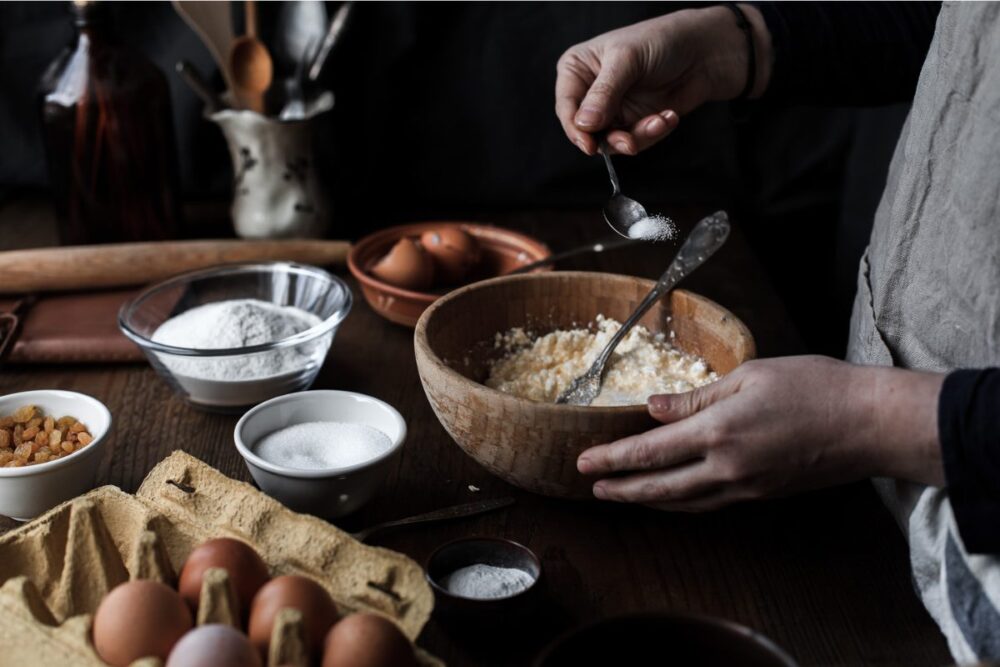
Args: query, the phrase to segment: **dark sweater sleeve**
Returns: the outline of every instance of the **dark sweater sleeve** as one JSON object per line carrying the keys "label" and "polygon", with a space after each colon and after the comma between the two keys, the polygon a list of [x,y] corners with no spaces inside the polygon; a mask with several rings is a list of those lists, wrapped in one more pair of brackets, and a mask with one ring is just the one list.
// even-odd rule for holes
{"label": "dark sweater sleeve", "polygon": [[940,6],[939,2],[775,2],[757,4],[771,33],[774,50],[774,66],[765,99],[786,103],[831,106],[873,106],[912,100],[919,74],[933,36]]}
{"label": "dark sweater sleeve", "polygon": [[948,494],[961,537],[968,553],[1000,553],[1000,368],[981,370],[957,370],[948,375],[942,385],[938,409],[939,434]]}

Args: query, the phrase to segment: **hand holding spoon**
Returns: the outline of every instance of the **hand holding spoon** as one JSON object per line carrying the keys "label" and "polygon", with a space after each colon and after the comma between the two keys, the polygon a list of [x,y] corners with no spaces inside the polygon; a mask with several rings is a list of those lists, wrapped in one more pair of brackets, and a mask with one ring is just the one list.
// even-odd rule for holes
{"label": "hand holding spoon", "polygon": [[588,371],[574,380],[558,398],[556,403],[583,406],[589,406],[600,391],[607,362],[618,345],[631,329],[660,297],[668,292],[712,255],[728,238],[730,227],[728,216],[723,210],[702,219],[694,228],[663,275],[598,356]]}
{"label": "hand holding spoon", "polygon": [[598,150],[605,163],[612,186],[612,195],[603,208],[604,218],[611,228],[625,238],[658,241],[673,237],[675,229],[671,220],[658,216],[650,216],[640,203],[622,194],[618,177],[612,162],[606,140],[601,140]]}

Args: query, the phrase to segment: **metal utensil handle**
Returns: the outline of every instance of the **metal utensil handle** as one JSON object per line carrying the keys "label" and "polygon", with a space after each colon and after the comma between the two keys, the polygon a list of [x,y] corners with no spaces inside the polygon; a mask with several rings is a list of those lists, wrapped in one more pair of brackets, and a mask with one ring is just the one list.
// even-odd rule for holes
{"label": "metal utensil handle", "polygon": [[572,249],[553,254],[545,258],[517,268],[505,275],[515,275],[529,272],[541,267],[553,264],[564,259],[591,252],[604,252],[641,243],[642,239],[630,239],[616,238],[611,240],[577,247]]}
{"label": "metal utensil handle", "polygon": [[362,541],[373,533],[392,528],[472,516],[488,512],[515,504],[514,498],[505,497],[501,498],[479,501],[450,507],[397,520],[381,523],[358,532],[354,534],[355,538]]}
{"label": "metal utensil handle", "polygon": [[723,211],[718,211],[702,220],[694,227],[668,268],[637,308],[611,339],[592,366],[592,368],[605,365],[613,351],[634,325],[649,309],[658,300],[684,278],[716,252],[727,239],[731,228],[727,214]]}
{"label": "metal utensil handle", "polygon": [[333,47],[335,46],[346,23],[347,18],[352,8],[353,4],[350,0],[342,4],[331,21],[329,29],[318,51],[315,56],[311,61],[308,72],[308,79],[313,82],[317,80]]}
{"label": "metal utensil handle", "polygon": [[619,195],[621,192],[618,176],[611,160],[609,151],[609,147],[605,139],[602,139],[599,145],[599,152],[603,158],[607,169],[612,186],[612,197]]}

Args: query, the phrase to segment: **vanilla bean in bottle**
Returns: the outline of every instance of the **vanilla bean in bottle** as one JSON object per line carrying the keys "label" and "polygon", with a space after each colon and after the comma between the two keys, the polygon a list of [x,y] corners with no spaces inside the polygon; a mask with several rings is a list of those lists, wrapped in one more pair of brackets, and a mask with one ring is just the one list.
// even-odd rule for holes
{"label": "vanilla bean in bottle", "polygon": [[59,220],[61,242],[75,244],[168,239],[177,237],[180,219],[176,155],[169,89],[165,76],[147,57],[118,41],[112,25],[109,3],[77,0],[71,5],[77,32],[76,40],[49,67],[41,82],[42,127],[53,200]]}

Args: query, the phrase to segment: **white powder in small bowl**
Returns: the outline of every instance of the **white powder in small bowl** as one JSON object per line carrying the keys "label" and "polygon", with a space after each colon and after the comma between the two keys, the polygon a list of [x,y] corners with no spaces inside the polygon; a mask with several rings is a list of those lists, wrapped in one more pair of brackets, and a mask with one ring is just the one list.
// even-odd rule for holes
{"label": "white powder in small bowl", "polygon": [[534,584],[535,580],[531,574],[518,568],[510,568],[478,563],[456,570],[443,578],[442,585],[449,593],[460,597],[476,599],[499,599],[513,596],[526,590]]}
{"label": "white powder in small bowl", "polygon": [[364,424],[327,421],[317,421],[297,424],[277,430],[261,439],[253,448],[253,452],[262,459],[276,465],[305,470],[325,470],[343,468],[374,460],[392,448],[392,442],[388,435],[373,427]]}

